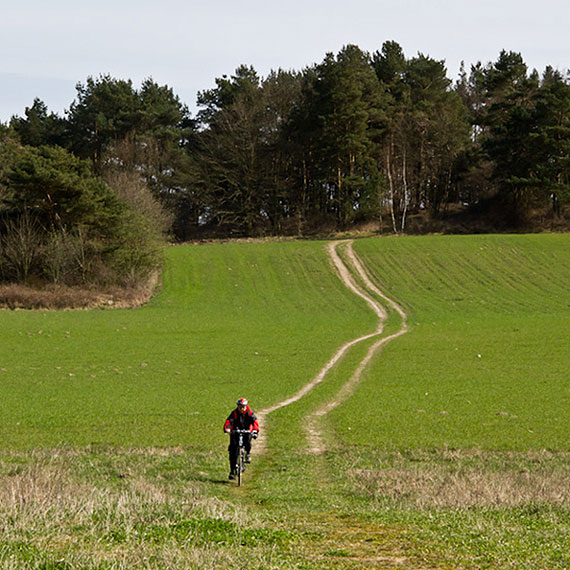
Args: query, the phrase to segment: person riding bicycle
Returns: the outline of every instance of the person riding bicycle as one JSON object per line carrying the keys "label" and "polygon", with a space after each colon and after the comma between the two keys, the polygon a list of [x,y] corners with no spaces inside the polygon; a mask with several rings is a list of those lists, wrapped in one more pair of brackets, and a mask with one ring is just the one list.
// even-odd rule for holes
{"label": "person riding bicycle", "polygon": [[224,425],[224,431],[230,434],[230,443],[228,448],[229,454],[230,472],[229,479],[234,479],[236,474],[235,469],[238,453],[238,435],[231,432],[235,429],[249,430],[250,434],[247,434],[243,439],[246,456],[245,463],[251,463],[251,437],[257,438],[259,430],[258,420],[248,404],[247,398],[239,398],[236,403],[236,407],[229,415]]}

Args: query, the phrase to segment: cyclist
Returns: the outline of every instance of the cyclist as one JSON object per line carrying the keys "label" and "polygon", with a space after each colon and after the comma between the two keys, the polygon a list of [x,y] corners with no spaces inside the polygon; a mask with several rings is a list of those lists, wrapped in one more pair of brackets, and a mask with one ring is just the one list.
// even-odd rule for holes
{"label": "cyclist", "polygon": [[249,406],[246,398],[239,398],[236,403],[236,408],[229,415],[224,425],[224,431],[231,434],[230,439],[230,443],[228,448],[229,454],[230,470],[229,479],[236,479],[235,466],[237,461],[238,451],[238,435],[231,433],[233,429],[245,429],[250,431],[250,435],[243,438],[246,455],[246,463],[251,463],[251,437],[257,438],[259,427],[257,419],[255,415]]}

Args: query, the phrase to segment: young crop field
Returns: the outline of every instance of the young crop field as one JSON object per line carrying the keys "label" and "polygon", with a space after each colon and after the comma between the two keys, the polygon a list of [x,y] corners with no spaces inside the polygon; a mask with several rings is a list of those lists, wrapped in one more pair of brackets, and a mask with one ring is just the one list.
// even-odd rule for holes
{"label": "young crop field", "polygon": [[[567,434],[570,397],[570,235],[368,238],[331,246],[321,242],[232,243],[167,248],[162,289],[148,305],[137,310],[0,311],[0,524],[0,568],[49,569],[206,569],[240,567],[252,569],[477,568],[561,569],[570,567],[570,445]],[[240,488],[227,480],[227,442],[221,428],[237,397],[245,395],[262,415],[264,441],[254,444],[254,459]],[[344,277],[331,252],[337,251],[350,275]]]}
{"label": "young crop field", "polygon": [[[360,391],[336,412],[336,423],[343,438],[352,443],[368,443],[393,448],[432,447],[486,448],[523,451],[541,448],[570,451],[567,425],[570,421],[570,244],[566,235],[530,235],[526,236],[498,236],[434,237],[357,241],[354,247],[383,290],[406,308],[411,330],[396,342],[390,344],[368,369]],[[346,423],[351,424],[352,430],[340,429]],[[371,425],[376,428],[373,432],[366,428]]]}
{"label": "young crop field", "polygon": [[207,449],[223,441],[222,424],[237,396],[245,392],[260,408],[282,399],[309,381],[339,344],[374,326],[375,321],[363,302],[347,291],[330,268],[322,243],[229,244],[168,248],[163,289],[148,306],[135,310],[83,311],[0,311],[0,381],[3,389],[0,401],[0,438],[6,448],[30,448],[58,445],[189,445]]}

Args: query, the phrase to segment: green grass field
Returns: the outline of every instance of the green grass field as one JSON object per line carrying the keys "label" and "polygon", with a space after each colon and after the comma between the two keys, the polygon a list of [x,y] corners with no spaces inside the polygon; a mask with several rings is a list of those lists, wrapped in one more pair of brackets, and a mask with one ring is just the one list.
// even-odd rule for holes
{"label": "green grass field", "polygon": [[[357,241],[355,247],[383,290],[407,309],[412,331],[390,345],[369,369],[360,392],[335,413],[337,430],[351,442],[401,448],[449,447],[521,450],[542,449],[570,450],[567,425],[570,406],[570,239],[565,235],[511,236],[432,237]],[[350,431],[341,429],[347,422],[352,424]]]}
{"label": "green grass field", "polygon": [[131,446],[152,445],[189,445],[209,448],[224,438],[220,428],[237,397],[245,392],[258,408],[279,401],[309,381],[339,344],[374,326],[375,321],[361,300],[352,296],[333,273],[321,243],[231,244],[168,248],[163,290],[148,306],[137,310],[41,312],[0,311],[0,379],[3,397],[0,401],[0,437],[5,448],[30,448],[62,444],[78,446],[100,443]]}
{"label": "green grass field", "polygon": [[[317,456],[306,453],[305,416],[332,399],[359,364],[372,340],[354,346],[318,386],[297,402],[267,417],[267,452],[247,471],[244,488],[227,484],[226,443],[221,427],[237,396],[246,395],[257,410],[281,401],[312,379],[342,343],[373,331],[378,323],[367,305],[342,284],[328,260],[323,242],[233,243],[168,248],[162,290],[145,308],[128,311],[0,312],[0,524],[0,567],[33,569],[229,568],[239,564],[258,569],[469,568],[567,568],[570,564],[570,447],[567,429],[570,412],[570,235],[367,238],[353,244],[377,285],[407,311],[410,331],[385,346],[366,369],[354,394],[322,419],[328,451]],[[398,329],[400,318],[391,311],[385,335]]]}

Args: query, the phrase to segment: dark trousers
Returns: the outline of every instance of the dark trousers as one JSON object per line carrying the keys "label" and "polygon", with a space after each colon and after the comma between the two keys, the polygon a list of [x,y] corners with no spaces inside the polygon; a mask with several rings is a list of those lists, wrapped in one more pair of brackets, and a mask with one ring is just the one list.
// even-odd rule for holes
{"label": "dark trousers", "polygon": [[[229,453],[229,457],[230,469],[233,471],[237,461],[238,455],[238,444],[239,436],[231,435],[230,443],[228,449]],[[250,453],[251,449],[251,435],[247,434],[244,434],[243,439],[243,443],[246,453]]]}

